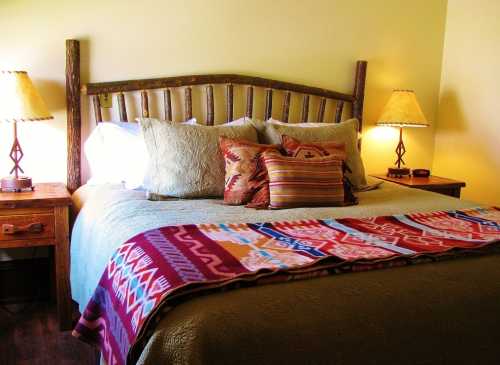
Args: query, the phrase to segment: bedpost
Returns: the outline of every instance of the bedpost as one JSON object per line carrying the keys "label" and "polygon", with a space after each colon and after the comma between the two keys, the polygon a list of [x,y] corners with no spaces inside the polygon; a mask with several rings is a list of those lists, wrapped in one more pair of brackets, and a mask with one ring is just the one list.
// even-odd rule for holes
{"label": "bedpost", "polygon": [[359,120],[359,131],[363,130],[362,129],[363,117],[363,109],[365,86],[366,77],[367,61],[357,61],[356,68],[355,82],[354,91],[354,95],[355,100],[353,101],[352,116]]}
{"label": "bedpost", "polygon": [[80,45],[78,40],[68,39],[66,42],[66,93],[67,115],[67,187],[70,192],[74,192],[81,184],[81,116],[80,93]]}

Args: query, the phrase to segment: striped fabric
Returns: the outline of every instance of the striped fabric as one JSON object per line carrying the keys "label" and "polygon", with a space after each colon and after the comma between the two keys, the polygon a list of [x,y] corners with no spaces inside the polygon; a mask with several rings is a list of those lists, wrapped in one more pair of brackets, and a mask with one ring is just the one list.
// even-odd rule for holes
{"label": "striped fabric", "polygon": [[335,156],[330,156],[311,158],[299,158],[283,156],[275,153],[264,153],[263,158],[269,177],[270,203],[269,208],[276,209],[310,206],[337,206],[344,205],[344,192],[342,166],[342,160]]}

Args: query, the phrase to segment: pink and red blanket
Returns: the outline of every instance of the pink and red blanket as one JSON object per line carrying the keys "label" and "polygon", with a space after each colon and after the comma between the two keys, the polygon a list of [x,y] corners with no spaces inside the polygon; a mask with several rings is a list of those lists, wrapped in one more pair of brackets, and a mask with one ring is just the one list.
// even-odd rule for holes
{"label": "pink and red blanket", "polygon": [[74,336],[99,346],[108,365],[134,363],[160,315],[176,304],[190,296],[223,287],[228,288],[311,277],[343,272],[363,270],[421,262],[460,255],[497,251],[500,247],[500,208],[477,208],[460,211],[446,211],[356,219],[352,218],[245,224],[211,224],[168,226],[139,234],[120,246],[111,258],[92,297],[73,332]]}

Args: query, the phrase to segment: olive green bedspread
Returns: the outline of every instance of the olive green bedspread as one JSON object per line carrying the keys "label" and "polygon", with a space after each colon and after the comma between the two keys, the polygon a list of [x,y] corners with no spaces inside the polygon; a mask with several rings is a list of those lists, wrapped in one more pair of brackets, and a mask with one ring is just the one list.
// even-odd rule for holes
{"label": "olive green bedspread", "polygon": [[[139,360],[140,364],[336,364],[500,364],[500,254],[358,273],[352,273],[313,279],[241,289],[199,297],[181,304],[168,313],[157,326]],[[311,218],[382,215],[448,209],[468,208],[476,204],[444,196],[387,183],[380,189],[359,194],[360,206],[335,208],[295,209],[279,211],[256,211],[238,207],[227,207],[214,200],[147,202],[143,193],[99,188],[97,192],[82,189],[75,197],[78,206],[83,207],[73,230],[71,265],[71,281],[73,298],[79,302],[81,308],[85,306],[109,257],[117,246],[141,231],[169,224],[239,222],[249,222]]]}

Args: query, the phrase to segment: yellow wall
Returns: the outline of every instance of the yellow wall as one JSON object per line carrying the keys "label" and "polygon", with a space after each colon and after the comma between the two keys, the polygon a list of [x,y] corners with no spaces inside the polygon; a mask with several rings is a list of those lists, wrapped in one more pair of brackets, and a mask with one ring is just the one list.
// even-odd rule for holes
{"label": "yellow wall", "polygon": [[[368,172],[382,172],[393,162],[398,131],[371,127],[393,88],[411,88],[415,90],[425,114],[431,121],[436,119],[446,7],[446,0],[403,1],[399,0],[209,0],[143,1],[93,0],[1,0],[0,6],[0,69],[27,69],[57,119],[52,122],[21,126],[20,137],[26,152],[24,167],[37,181],[65,181],[66,167],[64,75],[64,39],[69,38],[82,39],[83,81],[101,81],[195,73],[226,72],[248,73],[344,91],[350,91],[353,85],[354,62],[358,59],[369,60],[366,96],[363,153]],[[408,130],[406,141],[408,149],[407,162],[412,167],[431,167],[434,145],[433,128]],[[0,125],[0,174],[7,174],[10,164],[5,157],[10,143],[10,128]]]}
{"label": "yellow wall", "polygon": [[435,174],[452,177],[466,181],[467,187],[463,192],[463,197],[478,202],[500,206],[500,48],[500,23],[497,18],[500,13],[500,2],[496,0],[449,0],[444,50],[438,122],[435,140],[436,147],[433,168]]}

